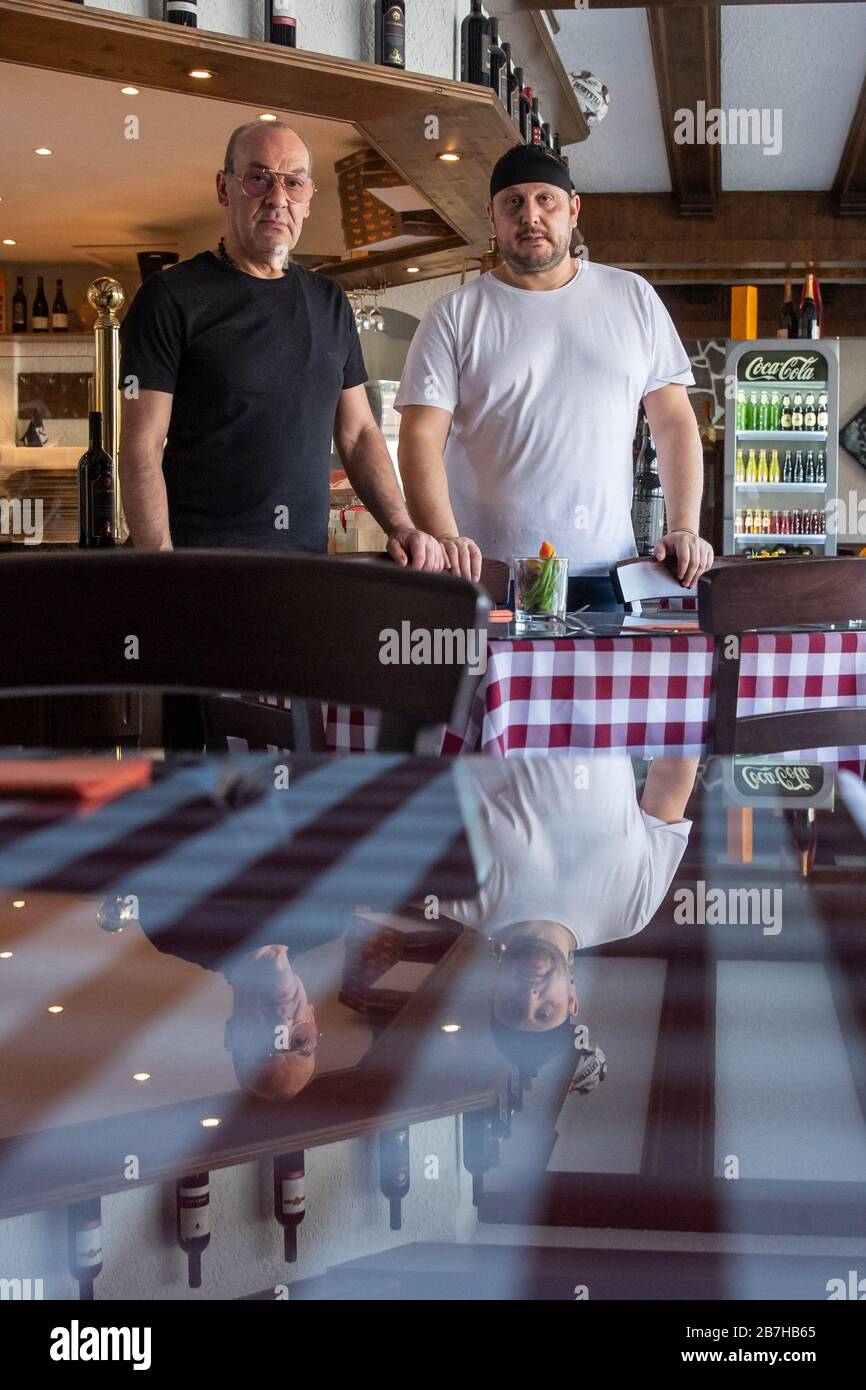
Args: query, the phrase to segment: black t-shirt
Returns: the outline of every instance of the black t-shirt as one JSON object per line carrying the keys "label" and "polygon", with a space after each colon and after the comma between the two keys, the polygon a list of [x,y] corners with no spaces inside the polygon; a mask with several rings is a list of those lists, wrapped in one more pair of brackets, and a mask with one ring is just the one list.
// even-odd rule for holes
{"label": "black t-shirt", "polygon": [[121,386],[132,375],[140,387],[174,394],[163,464],[172,538],[176,546],[218,546],[323,552],[327,549],[329,462],[335,414],[341,391],[365,383],[367,376],[351,307],[340,285],[292,264],[280,280],[261,279],[224,265],[212,252],[205,252],[148,277],[136,295],[121,328]]}

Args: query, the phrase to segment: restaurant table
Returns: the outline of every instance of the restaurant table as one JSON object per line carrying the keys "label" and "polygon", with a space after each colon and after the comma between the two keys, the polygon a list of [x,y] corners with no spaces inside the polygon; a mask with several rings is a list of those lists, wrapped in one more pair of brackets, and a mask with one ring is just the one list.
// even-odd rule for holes
{"label": "restaurant table", "polygon": [[[777,759],[660,759],[667,820],[644,809],[655,771],[612,752],[584,758],[586,777],[575,779],[573,758],[420,758],[406,755],[185,757],[153,762],[150,780],[98,805],[29,794],[0,796],[0,1220],[99,1196],[107,1206],[106,1269],[132,1279],[151,1241],[167,1284],[182,1266],[154,1217],[124,1218],[127,1156],[137,1156],[139,1186],[327,1145],[348,1164],[353,1139],[456,1115],[462,1139],[439,1147],[442,1183],[414,1181],[402,1204],[422,1213],[444,1203],[455,1231],[460,1169],[471,1172],[481,1223],[785,1234],[792,1254],[796,1236],[866,1236],[866,1136],[862,1108],[866,1010],[862,905],[866,874],[865,823],[862,782],[843,783],[830,762],[807,767]],[[261,1099],[234,1077],[222,1035],[233,997],[219,966],[229,948],[247,953],[265,943],[287,942],[322,1027],[315,1077],[291,1100]],[[503,961],[497,937],[519,923],[572,922],[578,1016],[549,1055],[514,1064],[515,1037],[491,1013]],[[759,1271],[723,1255],[713,1264],[710,1297],[823,1297],[829,1270]],[[371,963],[357,947],[361,928],[385,958],[383,1016],[360,1012],[345,972]],[[373,1250],[386,1243],[388,1211],[367,1162],[349,1181],[353,1237],[380,1212]],[[224,1298],[232,1215],[221,1210],[218,1237],[204,1257]],[[391,968],[393,940],[419,928],[425,948]],[[524,1297],[529,1273],[503,1249],[511,1297]],[[442,949],[428,950],[438,921],[428,906],[442,906]],[[726,1180],[730,1155],[739,1155],[739,1182]],[[726,904],[721,917],[708,909],[711,891]],[[344,1194],[339,1182],[326,1195],[334,1211]],[[474,1297],[455,1273],[456,1297]],[[268,1249],[265,1229],[248,1235]],[[748,816],[749,836],[731,832]]]}
{"label": "restaurant table", "polygon": [[[706,750],[713,647],[712,635],[693,631],[674,633],[621,631],[615,616],[580,614],[602,634],[609,625],[610,635],[572,636],[558,638],[498,636],[495,627],[488,628],[487,671],[478,678],[466,722],[443,733],[443,753],[478,751],[503,757],[547,751],[619,751],[636,757],[700,754]],[[742,637],[739,712],[742,717],[808,707],[866,704],[866,630],[802,631],[747,633]],[[376,712],[331,705],[326,710],[327,746],[348,752],[373,748],[379,721]],[[855,767],[862,760],[863,748],[848,748],[846,762]],[[790,750],[808,756],[816,750]]]}

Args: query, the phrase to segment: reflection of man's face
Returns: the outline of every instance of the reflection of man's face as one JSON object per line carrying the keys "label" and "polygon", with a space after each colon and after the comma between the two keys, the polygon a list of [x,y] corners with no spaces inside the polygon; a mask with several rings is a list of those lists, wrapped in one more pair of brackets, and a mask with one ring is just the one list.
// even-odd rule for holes
{"label": "reflection of man's face", "polygon": [[505,948],[500,955],[493,997],[493,1014],[500,1024],[521,1031],[547,1031],[563,1024],[567,1018],[577,1016],[578,1002],[571,978],[569,958],[574,950],[573,937],[559,923],[527,922],[507,929],[497,935],[497,945]]}
{"label": "reflection of man's face", "polygon": [[231,981],[234,992],[234,1007],[229,1042],[239,1080],[247,1088],[272,1099],[286,1099],[296,1094],[311,1080],[315,1067],[314,1055],[318,1034],[314,1011],[308,1000],[303,983],[290,964],[285,945],[270,945],[255,950],[231,971]]}

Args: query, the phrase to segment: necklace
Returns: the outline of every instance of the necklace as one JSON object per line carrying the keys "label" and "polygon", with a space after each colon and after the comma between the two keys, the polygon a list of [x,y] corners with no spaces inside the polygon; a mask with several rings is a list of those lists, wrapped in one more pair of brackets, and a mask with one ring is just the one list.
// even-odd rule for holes
{"label": "necklace", "polygon": [[220,237],[217,250],[218,258],[226,265],[233,269],[239,269],[236,263],[226,250],[224,242],[224,237]]}
{"label": "necklace", "polygon": [[[227,251],[225,247],[224,237],[220,237],[217,250],[217,257],[225,265],[234,270],[240,270],[240,268]],[[285,265],[283,269],[283,274],[287,274],[290,263],[287,252]]]}

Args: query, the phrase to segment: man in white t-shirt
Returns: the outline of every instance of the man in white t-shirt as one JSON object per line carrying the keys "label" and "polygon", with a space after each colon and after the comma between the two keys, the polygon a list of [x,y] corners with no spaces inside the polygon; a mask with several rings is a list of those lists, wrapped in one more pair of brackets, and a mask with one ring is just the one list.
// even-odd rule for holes
{"label": "man in white t-shirt", "polygon": [[398,462],[413,522],[440,540],[453,572],[478,580],[482,555],[510,562],[516,556],[536,555],[544,540],[570,561],[569,609],[613,593],[607,573],[614,563],[636,554],[631,520],[633,439],[639,403],[642,399],[657,449],[669,529],[656,548],[657,559],[674,555],[678,579],[689,588],[712,563],[713,550],[698,534],[703,470],[701,442],[685,386],[694,382],[687,355],[663,304],[647,281],[633,273],[573,258],[569,249],[580,205],[563,162],[550,152],[517,145],[494,166],[487,211],[503,262],[494,270],[445,295],[431,307],[413,339],[394,406],[402,415]]}

